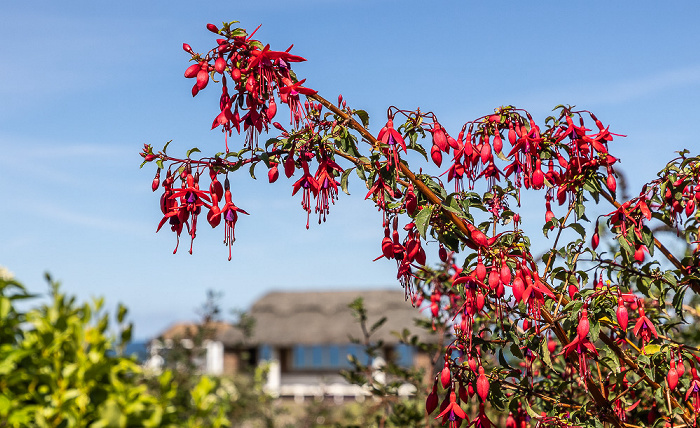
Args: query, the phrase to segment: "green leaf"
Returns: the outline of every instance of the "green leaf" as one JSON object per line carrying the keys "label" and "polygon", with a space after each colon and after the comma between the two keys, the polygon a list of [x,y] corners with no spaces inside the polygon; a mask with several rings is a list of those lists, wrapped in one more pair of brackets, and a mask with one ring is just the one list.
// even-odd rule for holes
{"label": "green leaf", "polygon": [[369,125],[369,117],[367,112],[363,110],[354,110],[354,114],[358,116],[360,119],[364,127],[367,128]]}
{"label": "green leaf", "polygon": [[541,354],[543,362],[552,370],[554,370],[554,368],[552,364],[550,352],[549,352],[547,340],[542,340],[540,344]]}
{"label": "green leaf", "polygon": [[164,146],[162,150],[162,151],[165,155],[168,146],[173,140],[169,140]]}
{"label": "green leaf", "polygon": [[357,169],[356,167],[356,172],[359,178],[364,181],[367,181],[367,178],[365,173],[364,168],[358,165]]}
{"label": "green leaf", "polygon": [[433,206],[432,205],[423,208],[414,218],[414,222],[418,231],[423,239],[427,239],[426,238],[427,229],[430,223],[430,219],[432,215],[433,210]]}
{"label": "green leaf", "polygon": [[373,333],[378,329],[387,321],[387,317],[385,316],[384,316],[381,318],[372,325],[369,331],[371,335]]}
{"label": "green leaf", "polygon": [[249,169],[250,176],[254,179],[256,179],[255,175],[254,174],[254,170],[257,163],[252,163]]}
{"label": "green leaf", "polygon": [[524,357],[521,350],[520,349],[514,342],[512,345],[511,343],[510,350],[511,352],[516,358],[523,359]]}
{"label": "green leaf", "polygon": [[128,311],[128,310],[125,306],[120,303],[118,304],[117,315],[117,320],[120,324],[121,323],[123,322]]}
{"label": "green leaf", "polygon": [[349,168],[343,171],[340,182],[342,191],[348,195],[350,195],[350,194],[348,190],[348,179],[349,175],[354,168],[353,166],[353,168]]}
{"label": "green leaf", "polygon": [[530,417],[535,418],[540,418],[540,415],[531,408],[527,400],[522,400],[522,402],[524,405],[527,413]]}
{"label": "green leaf", "polygon": [[186,157],[189,158],[190,158],[191,154],[198,152],[202,152],[197,148],[195,147],[186,152]]}
{"label": "green leaf", "polygon": [[567,226],[573,229],[583,238],[585,237],[585,230],[583,226],[581,224],[577,223],[574,223]]}

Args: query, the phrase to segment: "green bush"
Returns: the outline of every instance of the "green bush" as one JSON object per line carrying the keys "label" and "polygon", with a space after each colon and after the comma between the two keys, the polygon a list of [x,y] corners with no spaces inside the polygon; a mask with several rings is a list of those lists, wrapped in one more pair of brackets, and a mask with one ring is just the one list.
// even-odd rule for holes
{"label": "green bush", "polygon": [[[134,358],[123,356],[121,352],[131,336],[131,325],[124,322],[127,310],[119,305],[116,318],[119,329],[119,341],[110,336],[110,316],[102,311],[103,299],[95,299],[90,303],[78,304],[75,298],[61,293],[59,285],[47,275],[51,290],[50,301],[25,312],[16,307],[19,300],[36,298],[23,285],[4,274],[0,278],[0,427],[36,426],[41,427],[116,427],[137,426],[150,427],[171,426],[216,427],[230,426],[229,413],[237,391],[233,383],[223,379],[201,376],[195,378],[185,387],[173,381],[173,372],[168,369],[157,375],[147,375]],[[190,399],[174,401],[184,395]]]}

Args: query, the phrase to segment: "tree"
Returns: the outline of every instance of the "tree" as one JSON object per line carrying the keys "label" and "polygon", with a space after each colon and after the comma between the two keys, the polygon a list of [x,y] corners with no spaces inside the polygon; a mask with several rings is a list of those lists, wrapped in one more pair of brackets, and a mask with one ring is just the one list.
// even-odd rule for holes
{"label": "tree", "polygon": [[75,297],[61,293],[59,284],[46,275],[50,285],[50,301],[26,312],[18,308],[17,301],[33,298],[19,281],[0,275],[0,427],[75,427],[79,426],[108,427],[142,426],[147,427],[217,427],[230,426],[229,413],[235,410],[233,402],[238,394],[231,382],[206,376],[191,377],[190,383],[184,386],[173,381],[173,372],[167,369],[157,376],[148,376],[134,358],[118,354],[130,340],[131,326],[124,321],[128,310],[120,304],[116,317],[119,327],[119,341],[114,341],[109,332],[110,316],[102,311],[103,299],[96,299],[91,303],[78,304]]}
{"label": "tree", "polygon": [[[260,163],[267,169],[269,182],[277,181],[281,168],[288,179],[296,175],[291,194],[301,193],[303,209],[307,212],[307,229],[312,209],[320,224],[347,185],[353,169],[369,190],[364,198],[374,202],[382,215],[381,258],[396,261],[398,280],[416,306],[427,306],[435,324],[452,329],[452,340],[444,355],[444,365],[427,397],[426,410],[454,428],[468,421],[474,427],[492,426],[486,412],[489,406],[507,416],[506,426],[573,426],[621,426],[693,424],[700,409],[700,379],[695,368],[698,352],[689,320],[697,315],[686,306],[699,293],[697,205],[700,201],[700,159],[684,150],[630,200],[617,200],[616,157],[608,150],[617,136],[594,113],[561,104],[540,124],[527,111],[508,105],[466,123],[456,132],[447,130],[432,112],[388,107],[386,124],[376,136],[370,132],[367,112],[350,107],[341,95],[335,104],[320,96],[292,71],[292,64],[305,59],[262,43],[232,22],[206,28],[218,36],[215,47],[202,55],[183,45],[192,62],[184,76],[193,80],[193,97],[213,82],[221,85],[222,93],[212,129],[220,127],[225,136],[225,150],[196,160],[197,147],[179,159],[145,144],[142,154],[145,163],[156,162],[158,169],[152,184],[153,191],[162,186],[160,230],[167,222],[178,239],[185,229],[192,242],[196,235],[199,215],[206,209],[206,219],[214,229],[223,222],[225,244],[232,247],[239,215],[248,213],[235,205],[228,175],[246,167],[253,178]],[[552,246],[541,258],[533,253],[532,234],[525,230],[519,201],[538,193],[544,193],[544,235]],[[653,231],[660,226],[674,229],[686,244],[676,255],[666,247],[670,237]],[[433,240],[444,269],[427,268],[426,241]],[[589,238],[585,225],[598,203],[613,211],[597,216]],[[289,127],[274,121],[279,103],[289,106]],[[241,147],[228,148],[234,130],[246,137]],[[261,144],[258,136],[275,128],[280,134]],[[209,189],[199,185],[201,176],[209,174]]]}

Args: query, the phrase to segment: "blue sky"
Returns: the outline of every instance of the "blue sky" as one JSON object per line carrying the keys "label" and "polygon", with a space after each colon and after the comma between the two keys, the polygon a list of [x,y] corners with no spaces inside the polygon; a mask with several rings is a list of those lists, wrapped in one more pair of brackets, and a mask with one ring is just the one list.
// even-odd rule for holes
{"label": "blue sky", "polygon": [[381,219],[358,182],[351,182],[351,197],[342,196],[325,224],[305,230],[305,216],[286,179],[269,186],[263,178],[255,182],[241,175],[232,181],[236,203],[252,214],[240,220],[232,260],[228,263],[222,229],[200,231],[193,256],[182,250],[173,256],[175,237],[167,230],[154,234],[159,219],[158,196],[150,191],[153,169],[139,169],[141,145],[149,143],[157,147],[172,139],[169,152],[180,153],[195,145],[209,154],[223,149],[222,133],[208,130],[217,108],[217,92],[210,88],[192,100],[189,81],[182,76],[189,59],[180,47],[185,41],[198,51],[208,50],[214,39],[204,25],[237,19],[248,29],[264,24],[255,37],[281,50],[294,43],[293,52],[309,60],[295,67],[297,74],[330,100],[342,93],[351,105],[370,112],[372,131],[379,131],[388,105],[434,111],[449,131],[506,103],[527,109],[541,122],[556,104],[565,103],[594,111],[615,132],[628,135],[611,146],[636,189],[681,148],[700,149],[694,126],[700,92],[700,31],[697,26],[700,4],[686,0],[661,5],[657,2],[509,2],[325,1],[191,2],[173,1],[127,2],[15,2],[0,13],[0,155],[2,210],[0,217],[0,265],[8,268],[35,293],[47,291],[42,272],[49,271],[80,299],[105,295],[110,311],[120,301],[129,307],[137,338],[150,337],[177,320],[192,319],[208,288],[224,291],[223,309],[248,307],[256,298],[274,289],[398,287],[393,263],[371,260],[380,254]]}

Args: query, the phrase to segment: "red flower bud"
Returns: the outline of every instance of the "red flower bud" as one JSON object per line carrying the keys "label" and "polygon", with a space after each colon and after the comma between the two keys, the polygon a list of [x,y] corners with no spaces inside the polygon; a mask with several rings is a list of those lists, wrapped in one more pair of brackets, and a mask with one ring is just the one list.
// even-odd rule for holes
{"label": "red flower bud", "polygon": [[644,252],[645,247],[644,245],[640,245],[635,251],[634,256],[635,260],[639,263],[641,264],[644,260],[645,257]]}
{"label": "red flower bud", "polygon": [[575,294],[579,291],[577,286],[575,284],[571,283],[570,283],[568,287],[568,294],[571,299],[573,299]]}
{"label": "red flower bud", "polygon": [[502,139],[500,135],[500,133],[496,132],[493,143],[493,150],[497,153],[501,153],[502,151],[503,146]]}
{"label": "red flower bud", "polygon": [[518,276],[517,275],[513,281],[512,288],[513,295],[516,301],[516,302],[520,302],[522,300],[522,296],[525,290],[525,286],[523,281],[521,277]]}
{"label": "red flower bud", "polygon": [[592,248],[595,250],[599,244],[599,235],[596,226],[596,230],[592,237],[591,242]]}
{"label": "red flower bud", "polygon": [[189,44],[185,43],[183,43],[183,50],[189,53],[192,53],[192,49]]}
{"label": "red flower bud", "polygon": [[588,335],[590,326],[588,316],[587,310],[584,305],[584,307],[582,310],[580,319],[577,328],[577,332],[578,336],[582,339]]}
{"label": "red flower bud", "polygon": [[449,148],[446,136],[444,130],[441,125],[436,123],[434,127],[431,131],[432,132],[433,142],[441,151],[448,152]]}
{"label": "red flower bud", "polygon": [[277,111],[277,107],[274,98],[271,98],[269,102],[268,107],[266,111],[266,115],[268,119],[268,121],[272,120],[275,116]]}
{"label": "red flower bud", "polygon": [[610,169],[608,171],[608,175],[606,180],[606,184],[609,190],[613,193],[615,193],[616,189],[616,181],[614,175]]}
{"label": "red flower bud", "polygon": [[679,378],[683,376],[685,372],[685,369],[683,361],[681,357],[679,355],[679,357],[676,369]]}
{"label": "red flower bud", "polygon": [[152,191],[154,191],[154,192],[158,189],[160,182],[160,168],[158,168],[155,176],[152,182]]}
{"label": "red flower bud", "polygon": [[486,268],[482,261],[481,262],[481,258],[479,258],[475,271],[477,279],[483,282],[486,276]]}
{"label": "red flower bud", "polygon": [[477,392],[480,398],[485,402],[488,396],[489,388],[490,387],[489,382],[485,374],[483,366],[479,366],[479,374],[476,381],[477,387]]}
{"label": "red flower bud", "polygon": [[539,189],[543,187],[544,183],[544,174],[541,169],[541,162],[539,159],[536,161],[536,165],[535,170],[532,175],[532,187],[535,189]]}
{"label": "red flower bud", "polygon": [[487,164],[491,161],[492,157],[492,152],[490,143],[488,141],[488,135],[481,147],[480,153],[480,157],[483,164]]}
{"label": "red flower bud", "polygon": [[220,57],[216,59],[214,66],[215,71],[220,74],[224,74],[223,73],[226,67],[226,60],[222,57]]}
{"label": "red flower bud", "polygon": [[441,261],[445,263],[447,263],[448,259],[446,248],[441,245],[440,245],[438,254]]}
{"label": "red flower bud", "polygon": [[623,331],[626,332],[628,324],[628,313],[626,308],[624,305],[622,298],[618,298],[618,306],[616,310],[616,315],[618,323]]}
{"label": "red flower bud", "polygon": [[434,163],[439,167],[441,166],[442,160],[442,156],[440,148],[436,145],[434,144],[431,149],[431,157]]}
{"label": "red flower bud", "polygon": [[268,175],[269,183],[274,183],[278,178],[279,177],[279,173],[277,165],[275,165],[268,171]]}
{"label": "red flower bud", "polygon": [[510,284],[512,277],[511,271],[510,270],[506,263],[503,263],[500,270],[500,281],[504,284]]}
{"label": "red flower bud", "polygon": [[196,77],[201,68],[199,64],[193,64],[187,68],[184,74],[184,77],[188,78],[192,78]]}
{"label": "red flower bud", "polygon": [[496,267],[492,268],[489,274],[488,281],[489,288],[492,290],[496,289],[500,281],[500,275]]}
{"label": "red flower bud", "polygon": [[427,414],[431,414],[437,407],[438,403],[437,386],[437,380],[434,384],[432,391],[429,395],[426,400],[426,410]]}
{"label": "red flower bud", "polygon": [[219,31],[219,30],[216,25],[210,23],[208,24],[207,24],[206,28],[210,31],[214,33],[218,33]]}
{"label": "red flower bud", "polygon": [[669,372],[667,374],[666,379],[670,390],[673,391],[676,387],[678,383],[678,374],[676,368],[675,360],[671,359]]}
{"label": "red flower bud", "polygon": [[451,380],[451,373],[447,362],[446,360],[444,367],[441,372],[440,378],[443,388],[447,388],[450,384]]}
{"label": "red flower bud", "polygon": [[197,80],[196,85],[197,89],[200,90],[204,89],[207,85],[209,80],[209,75],[206,69],[200,69],[200,70],[196,75]]}

